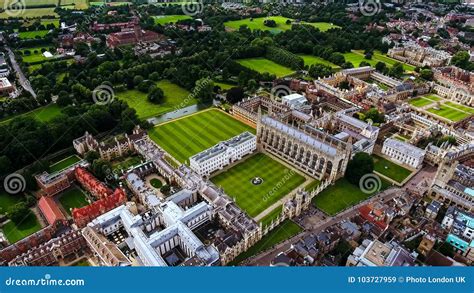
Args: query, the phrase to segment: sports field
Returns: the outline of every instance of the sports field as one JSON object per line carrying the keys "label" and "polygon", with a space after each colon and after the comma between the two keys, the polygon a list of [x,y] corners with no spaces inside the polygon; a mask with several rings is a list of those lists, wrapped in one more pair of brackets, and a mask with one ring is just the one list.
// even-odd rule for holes
{"label": "sports field", "polygon": [[210,147],[221,141],[226,140],[245,131],[249,131],[255,134],[255,129],[237,120],[225,113],[216,109],[210,109],[156,126],[148,132],[151,139],[157,143],[178,160],[183,163],[189,159],[189,157]]}
{"label": "sports field", "polygon": [[302,228],[296,224],[292,221],[287,219],[274,229],[266,235],[259,241],[243,253],[237,256],[229,265],[237,265],[242,261],[261,252],[262,252],[279,243],[296,235],[302,231]]}
{"label": "sports field", "polygon": [[[291,29],[293,23],[297,23],[292,19],[280,16],[272,16],[270,17],[249,18],[238,20],[225,22],[224,25],[226,27],[234,30],[238,30],[241,26],[246,25],[249,29],[253,30],[257,29],[270,31],[273,33],[277,33]],[[317,28],[321,31],[326,31],[332,28],[341,28],[338,26],[330,23],[322,22],[312,23],[300,22],[300,24],[306,24],[311,25]],[[264,25],[264,21],[268,19],[274,20],[276,23],[276,27],[269,27]],[[291,20],[291,24],[286,24],[287,20]]]}
{"label": "sports field", "polygon": [[[354,67],[359,67],[360,63],[364,61],[368,63],[374,67],[379,62],[385,62],[388,67],[392,67],[398,61],[387,56],[381,53],[376,51],[373,55],[371,59],[365,59],[364,52],[359,50],[354,50],[351,52],[343,54],[347,62],[351,62]],[[411,65],[407,64],[403,64],[404,70],[409,71],[414,71],[415,67]]]}
{"label": "sports field", "polygon": [[262,57],[257,58],[253,58],[235,60],[243,66],[260,73],[268,73],[273,74],[278,77],[286,76],[295,72],[292,69],[285,67],[272,61]]}
{"label": "sports field", "polygon": [[59,171],[64,169],[80,161],[81,160],[77,155],[73,155],[53,164],[49,167],[49,170],[51,173]]}
{"label": "sports field", "polygon": [[180,20],[191,19],[191,17],[187,15],[164,15],[162,16],[155,16],[153,17],[155,22],[155,24],[159,24],[162,25],[170,23],[175,23]]}
{"label": "sports field", "polygon": [[[28,63],[33,63],[40,62],[48,60],[53,60],[56,58],[47,58],[44,56],[42,51],[48,51],[50,48],[46,46],[38,46],[40,47],[35,47],[23,48],[17,52],[21,52],[20,56],[22,57],[23,62]],[[30,33],[35,33],[33,32],[27,32]]]}
{"label": "sports field", "polygon": [[322,64],[328,66],[329,66],[334,69],[340,69],[340,66],[337,65],[323,59],[322,58],[310,55],[298,54],[298,56],[302,57],[305,65],[310,66],[314,64]]}
{"label": "sports field", "polygon": [[390,178],[399,183],[403,182],[412,172],[412,171],[386,159],[376,155],[373,155],[374,163],[374,170],[381,174]]}
{"label": "sports field", "polygon": [[418,98],[411,99],[408,103],[416,107],[423,107],[434,103],[434,101],[427,99],[423,97],[416,97]]}
{"label": "sports field", "polygon": [[[259,215],[264,210],[302,184],[306,180],[303,176],[279,163],[263,153],[258,153],[247,159],[228,170],[212,178],[211,181],[222,188],[230,197],[235,199],[237,204],[252,217]],[[258,185],[252,184],[252,179],[257,178],[263,179],[262,183]]]}
{"label": "sports field", "polygon": [[14,243],[38,231],[42,228],[38,220],[33,212],[29,211],[19,223],[15,223],[12,221],[10,221],[2,227],[3,232],[6,237],[10,243]]}
{"label": "sports field", "polygon": [[432,113],[449,120],[455,122],[459,121],[471,115],[470,113],[459,110],[453,107],[451,107],[445,104],[441,104],[443,105],[433,107],[427,110],[428,112]]}
{"label": "sports field", "polygon": [[63,207],[70,216],[71,212],[71,209],[75,208],[79,208],[85,206],[89,204],[87,200],[85,195],[82,190],[76,187],[72,187],[65,191],[59,195],[59,201]]}
{"label": "sports field", "polygon": [[147,98],[148,94],[137,90],[128,90],[124,92],[117,92],[116,97],[121,100],[126,101],[130,107],[134,108],[137,112],[137,115],[142,119],[160,115],[174,110],[175,109],[183,108],[197,103],[197,100],[193,98],[189,98],[189,93],[187,90],[176,85],[167,80],[161,80],[155,84],[163,90],[165,97],[164,102],[160,104],[156,104],[149,102]]}
{"label": "sports field", "polygon": [[[368,195],[360,190],[359,186],[352,184],[344,178],[340,178],[334,185],[330,186],[313,198],[313,204],[318,208],[330,215],[334,215],[345,209],[354,205],[361,201],[365,200],[377,192]],[[389,186],[389,183],[381,179],[382,184],[381,189],[382,190]]]}

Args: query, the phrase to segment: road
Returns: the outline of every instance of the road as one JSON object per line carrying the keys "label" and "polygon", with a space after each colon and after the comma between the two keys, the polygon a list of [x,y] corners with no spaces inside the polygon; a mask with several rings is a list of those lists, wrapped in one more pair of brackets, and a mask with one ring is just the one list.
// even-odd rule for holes
{"label": "road", "polygon": [[36,100],[36,94],[31,86],[31,84],[22,71],[15,58],[14,54],[9,47],[5,47],[8,52],[9,57],[13,68],[16,73],[17,78],[22,87],[27,91],[31,93],[31,94]]}

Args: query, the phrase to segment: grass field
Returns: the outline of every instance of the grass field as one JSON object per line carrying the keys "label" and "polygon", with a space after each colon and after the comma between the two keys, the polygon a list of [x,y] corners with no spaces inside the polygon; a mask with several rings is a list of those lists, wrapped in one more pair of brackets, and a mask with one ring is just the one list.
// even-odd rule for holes
{"label": "grass field", "polygon": [[112,164],[112,168],[115,170],[126,170],[132,166],[137,165],[142,161],[141,157],[137,156],[130,156],[132,157],[128,157],[117,162]]}
{"label": "grass field", "polygon": [[49,167],[50,172],[56,172],[64,169],[80,161],[82,159],[77,156],[77,155],[73,155],[53,164]]}
{"label": "grass field", "polygon": [[302,57],[305,65],[310,66],[314,64],[321,64],[329,66],[334,69],[340,69],[340,66],[337,65],[323,59],[322,58],[310,55],[299,54],[298,56]]}
{"label": "grass field", "polygon": [[89,6],[89,1],[87,0],[60,0],[61,6],[74,6],[74,9],[83,10],[88,8]]}
{"label": "grass field", "polygon": [[266,250],[275,245],[300,233],[303,230],[299,226],[290,220],[285,220],[278,226],[266,235],[259,241],[245,252],[237,256],[229,265],[236,265],[242,261],[261,252]]}
{"label": "grass field", "polygon": [[47,122],[60,115],[61,111],[60,107],[56,104],[51,104],[46,106],[38,108],[32,111],[13,117],[6,118],[1,121],[0,120],[0,125],[7,123],[16,117],[31,117],[41,122]]}
{"label": "grass field", "polygon": [[318,180],[314,179],[314,180],[305,186],[305,189],[307,192],[311,192],[312,191],[320,185],[322,183]]}
{"label": "grass field", "polygon": [[474,114],[474,108],[467,106],[459,104],[449,101],[448,101],[444,103],[444,104],[453,108],[455,108],[468,113],[473,114]]}
{"label": "grass field", "polygon": [[[295,22],[292,19],[280,16],[272,16],[270,17],[248,18],[240,20],[230,21],[224,23],[225,28],[226,27],[234,30],[238,30],[241,26],[246,25],[249,29],[253,30],[257,29],[270,31],[273,33],[277,33],[291,29],[292,25]],[[321,31],[326,31],[332,28],[340,28],[339,26],[324,22],[312,23],[301,22],[301,24],[306,24],[311,25],[317,28]],[[276,27],[269,27],[264,25],[264,21],[267,19],[273,19],[276,23]],[[292,23],[288,24],[285,22],[289,19]]]}
{"label": "grass field", "polygon": [[241,65],[258,72],[263,73],[268,72],[268,73],[276,75],[277,77],[281,77],[289,75],[295,72],[292,69],[285,67],[265,58],[260,57],[258,58],[252,58],[236,60]]}
{"label": "grass field", "polygon": [[[53,60],[56,58],[46,58],[43,54],[42,49],[47,51],[51,48],[44,46],[39,46],[41,47],[36,47],[24,48],[17,51],[21,52],[21,55],[23,62],[28,63],[40,62],[42,61]],[[26,51],[29,51],[30,53],[29,55],[25,54]]]}
{"label": "grass field", "polygon": [[24,199],[22,195],[19,194],[15,195],[11,195],[3,191],[0,191],[0,214],[7,213],[8,213],[13,206],[18,203]]}
{"label": "grass field", "polygon": [[157,143],[173,156],[181,162],[185,162],[189,157],[210,147],[221,141],[226,140],[243,132],[248,131],[255,133],[254,129],[248,126],[226,114],[216,109],[204,111],[179,119],[159,125],[149,131],[149,136]]}
{"label": "grass field", "polygon": [[193,98],[188,98],[190,92],[167,80],[160,80],[156,85],[163,90],[165,97],[163,104],[155,104],[148,101],[147,96],[148,94],[135,90],[131,90],[116,93],[116,97],[121,100],[126,101],[130,107],[134,108],[140,118],[148,118],[166,113],[174,110],[175,109],[183,108],[197,103],[197,100]]}
{"label": "grass field", "polygon": [[12,221],[10,221],[2,227],[3,232],[10,243],[14,243],[38,231],[42,228],[38,220],[33,212],[29,211],[25,218],[21,222],[17,224]]}
{"label": "grass field", "polygon": [[71,214],[71,209],[74,208],[79,208],[85,206],[89,204],[83,191],[76,187],[72,187],[62,193],[59,198],[59,201],[69,215]]}
{"label": "grass field", "polygon": [[423,97],[416,97],[418,98],[411,99],[408,103],[416,107],[423,107],[434,103],[435,102],[431,100]]}
{"label": "grass field", "polygon": [[390,178],[394,180],[399,183],[403,182],[412,172],[412,171],[386,159],[376,155],[373,155],[374,161],[374,170],[381,174]]}
{"label": "grass field", "polygon": [[[439,106],[433,107],[427,110],[429,112],[437,115],[452,121],[455,122],[459,121],[469,116],[470,116],[470,114],[456,109],[456,108],[451,107],[443,104]],[[438,109],[435,108],[438,107]]]}
{"label": "grass field", "polygon": [[270,224],[271,224],[272,220],[275,220],[282,212],[283,206],[279,206],[273,210],[260,220],[259,222],[261,222],[263,226],[264,227]]}
{"label": "grass field", "polygon": [[[257,216],[267,208],[277,201],[282,198],[305,181],[304,177],[262,153],[258,153],[238,164],[225,172],[219,174],[211,179],[216,185],[222,187],[228,195],[236,200],[236,203],[252,217]],[[251,180],[257,177],[263,178],[263,182],[259,185],[252,184]]]}
{"label": "grass field", "polygon": [[234,87],[237,87],[238,85],[231,84],[220,82],[214,82],[215,85],[220,87],[223,90],[227,90]]}
{"label": "grass field", "polygon": [[[334,185],[330,186],[319,194],[313,199],[313,204],[318,208],[330,215],[334,215],[347,208],[356,204],[361,201],[367,199],[374,194],[367,194],[361,191],[358,186],[352,184],[344,178],[340,178]],[[381,190],[389,186],[389,183],[383,180]]]}
{"label": "grass field", "polygon": [[162,16],[155,16],[153,17],[156,25],[157,24],[164,25],[170,23],[175,23],[180,20],[191,19],[191,17],[187,15],[164,15]]}
{"label": "grass field", "polygon": [[[354,66],[355,67],[359,67],[360,63],[364,61],[368,63],[372,66],[375,67],[375,66],[378,62],[382,62],[386,63],[388,67],[390,67],[394,65],[398,61],[387,56],[386,56],[379,52],[375,52],[370,60],[369,59],[365,59],[363,51],[353,50],[352,52],[346,53],[343,54],[347,62],[351,62]],[[407,64],[403,64],[403,66],[404,70],[409,71],[414,71],[415,67],[411,65]]]}
{"label": "grass field", "polygon": [[[18,17],[27,18],[34,18],[47,17],[54,18],[58,17],[58,14],[54,12],[55,7],[50,7],[52,8],[29,8],[24,10]],[[16,12],[11,13],[7,11],[4,11],[0,13],[0,19],[5,19],[11,17],[12,14],[16,16]]]}
{"label": "grass field", "polygon": [[41,38],[47,35],[49,31],[50,30],[39,30],[37,31],[31,31],[23,32],[19,32],[19,35],[20,39],[30,39]]}

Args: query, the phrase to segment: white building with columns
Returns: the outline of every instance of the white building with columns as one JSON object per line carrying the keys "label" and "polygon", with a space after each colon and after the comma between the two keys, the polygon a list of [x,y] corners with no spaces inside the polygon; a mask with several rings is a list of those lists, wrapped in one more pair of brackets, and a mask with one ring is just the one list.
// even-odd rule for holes
{"label": "white building with columns", "polygon": [[425,151],[410,144],[405,142],[390,138],[385,140],[383,145],[382,152],[385,155],[389,157],[394,161],[415,168],[421,167],[425,155]]}

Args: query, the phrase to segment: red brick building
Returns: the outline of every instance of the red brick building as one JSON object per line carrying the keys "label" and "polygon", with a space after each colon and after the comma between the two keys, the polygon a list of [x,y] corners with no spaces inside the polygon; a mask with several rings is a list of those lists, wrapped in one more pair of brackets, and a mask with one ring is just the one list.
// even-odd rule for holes
{"label": "red brick building", "polygon": [[139,19],[135,17],[131,19],[131,20],[127,22],[107,23],[102,23],[94,22],[92,26],[92,30],[94,31],[98,31],[116,29],[120,29],[120,30],[129,28],[133,28],[139,24]]}
{"label": "red brick building", "polygon": [[113,193],[112,189],[108,188],[104,183],[100,181],[84,168],[80,167],[75,169],[75,175],[78,182],[89,192],[96,198],[105,198]]}
{"label": "red brick building", "polygon": [[48,197],[42,196],[38,202],[38,206],[43,216],[46,220],[49,225],[56,225],[61,224],[66,225],[67,221],[64,215],[61,211],[56,202],[52,198]]}
{"label": "red brick building", "polygon": [[140,42],[154,42],[159,40],[163,37],[159,34],[154,32],[141,29],[139,26],[135,26],[134,29],[130,29],[124,30],[120,32],[112,33],[107,36],[106,43],[109,48],[114,48],[119,46],[130,45],[134,45]]}

